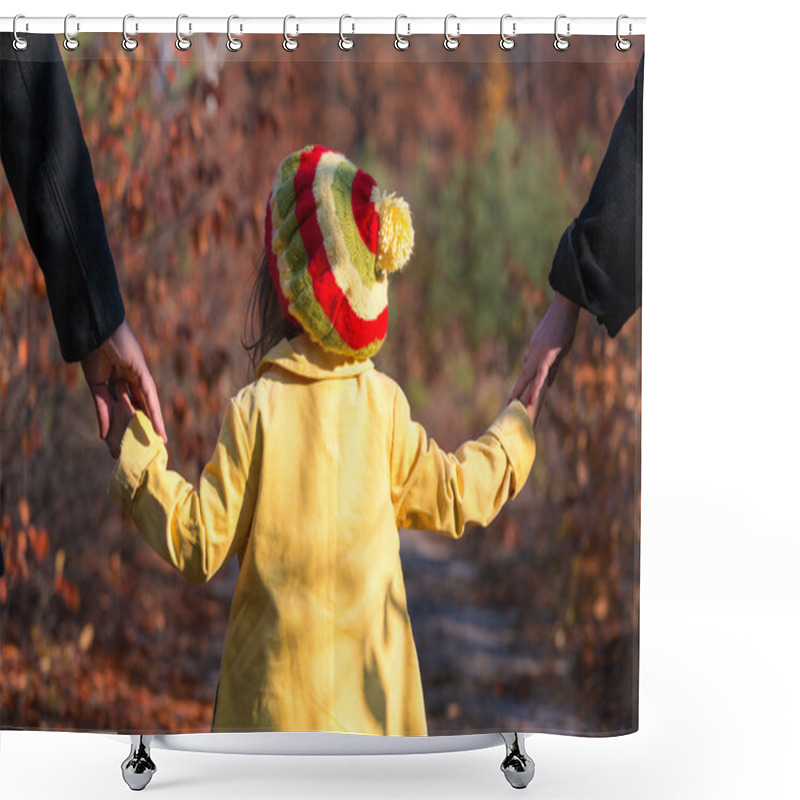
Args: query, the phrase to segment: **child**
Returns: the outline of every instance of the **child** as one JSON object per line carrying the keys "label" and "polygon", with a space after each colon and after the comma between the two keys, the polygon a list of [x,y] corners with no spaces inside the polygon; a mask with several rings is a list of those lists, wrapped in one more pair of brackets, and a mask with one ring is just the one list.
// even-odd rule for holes
{"label": "child", "polygon": [[467,523],[487,525],[525,482],[534,460],[533,410],[514,400],[479,440],[466,442],[455,454],[444,453],[411,418],[408,402],[397,384],[375,369],[369,357],[380,348],[387,330],[387,273],[403,267],[414,245],[410,214],[402,199],[379,194],[374,180],[337,153],[313,146],[288,156],[279,168],[266,213],[266,255],[256,286],[260,333],[256,343],[257,379],[230,400],[216,448],[196,490],[168,467],[165,446],[143,413],[135,413],[124,395],[115,405],[109,449],[121,452],[111,478],[110,494],[157,552],[192,581],[207,581],[235,554],[240,568],[225,640],[212,731],[324,731],[395,735],[427,735],[419,667],[408,614],[399,551],[399,527],[429,529],[460,538]]}

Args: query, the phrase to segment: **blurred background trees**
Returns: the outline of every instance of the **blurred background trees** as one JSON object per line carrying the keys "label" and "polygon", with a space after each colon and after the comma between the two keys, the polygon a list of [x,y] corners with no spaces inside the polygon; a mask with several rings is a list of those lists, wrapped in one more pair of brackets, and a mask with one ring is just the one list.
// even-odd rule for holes
{"label": "blurred background trees", "polygon": [[[415,415],[446,448],[480,433],[505,404],[528,340],[552,296],[546,279],[559,236],[583,204],[638,64],[639,53],[618,54],[607,39],[582,38],[564,54],[555,53],[548,38],[520,40],[512,53],[501,53],[492,37],[473,37],[453,54],[420,36],[407,53],[398,53],[381,37],[361,37],[351,54],[316,36],[298,54],[286,54],[271,36],[247,39],[245,53],[228,55],[221,38],[198,36],[191,51],[180,55],[167,36],[144,36],[134,53],[122,52],[116,37],[95,35],[83,38],[79,54],[65,57],[92,158],[129,320],[142,340],[165,409],[171,464],[194,480],[212,451],[227,398],[252,378],[242,346],[244,311],[262,250],[264,206],[277,165],[287,152],[313,142],[341,150],[411,204],[417,236],[413,261],[392,283],[389,337],[376,362],[406,389]],[[0,582],[0,725],[16,727],[208,731],[235,570],[231,565],[207,587],[192,587],[160,562],[106,498],[111,461],[98,439],[91,402],[75,367],[61,361],[46,302],[44,282],[28,247],[8,186],[0,179],[0,532],[8,573]],[[403,537],[403,559],[432,732],[511,729],[614,731],[633,727],[637,668],[640,357],[639,315],[612,341],[593,319],[583,319],[537,430],[538,456],[529,485],[487,531],[475,530],[458,543],[410,531]]]}

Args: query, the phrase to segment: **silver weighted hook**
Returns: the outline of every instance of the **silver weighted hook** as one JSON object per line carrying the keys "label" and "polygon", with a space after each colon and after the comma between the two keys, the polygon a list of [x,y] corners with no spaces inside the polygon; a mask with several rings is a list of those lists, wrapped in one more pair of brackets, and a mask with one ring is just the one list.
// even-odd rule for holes
{"label": "silver weighted hook", "polygon": [[[14,17],[12,29],[13,35],[13,46],[15,50],[20,51],[26,50],[29,44],[27,40],[19,36],[17,29],[18,20],[25,19],[24,15],[19,14]],[[27,29],[27,23],[26,25],[26,31]]]}
{"label": "silver weighted hook", "polygon": [[[500,20],[500,38],[499,45],[502,50],[508,51],[514,48],[515,44],[514,39],[507,35],[504,31],[504,24],[506,19],[512,18],[512,14],[504,14]],[[516,23],[512,22],[512,36],[516,35]]]}
{"label": "silver weighted hook", "polygon": [[[69,14],[65,16],[64,25],[64,40],[63,45],[66,50],[73,51],[79,47],[79,41],[68,33],[68,24],[70,19],[76,18],[76,14]],[[79,23],[76,28],[79,32]]]}
{"label": "silver weighted hook", "polygon": [[[290,36],[287,29],[288,21],[296,19],[297,18],[291,15],[287,15],[284,19],[283,31],[284,37],[283,47],[286,51],[291,52],[297,49],[299,45],[299,43],[297,39]],[[299,25],[297,29],[299,33]]]}
{"label": "silver weighted hook", "polygon": [[[555,49],[559,51],[565,51],[569,46],[569,40],[561,35],[558,30],[558,26],[559,20],[568,18],[563,14],[556,15],[554,26],[555,39],[554,44]],[[567,21],[566,32],[567,38],[570,34],[570,23]]]}
{"label": "silver weighted hook", "polygon": [[[410,42],[409,38],[401,36],[399,32],[399,23],[400,19],[407,19],[406,15],[402,14],[395,17],[395,38],[394,47],[399,51],[406,51],[410,46]],[[408,23],[408,35],[410,35],[410,23]]]}
{"label": "silver weighted hook", "polygon": [[[617,18],[616,29],[617,40],[615,46],[620,52],[624,52],[630,49],[632,45],[630,40],[621,36],[620,28],[620,24],[623,19],[630,19],[625,15],[621,15]],[[633,27],[628,22],[628,35],[630,35]]]}
{"label": "silver weighted hook", "polygon": [[[353,19],[349,14],[345,14],[340,17],[339,24],[339,46],[342,51],[350,51],[354,46],[354,40],[345,36],[343,32],[343,24],[345,19]],[[353,32],[355,27],[353,23]]]}
{"label": "silver weighted hook", "polygon": [[[134,15],[130,14],[124,15],[122,26],[122,40],[121,45],[123,49],[130,52],[134,50],[138,47],[138,40],[134,37],[129,36],[127,32],[127,23],[129,19],[135,19]],[[138,23],[135,28],[138,32]]]}
{"label": "silver weighted hook", "polygon": [[[188,14],[179,14],[176,20],[176,40],[175,45],[178,50],[185,51],[189,49],[192,44],[191,39],[185,37],[181,34],[180,27],[181,20],[188,18]],[[191,34],[191,22],[189,25],[189,31]]]}
{"label": "silver weighted hook", "polygon": [[232,15],[228,17],[227,26],[227,38],[226,47],[231,52],[238,52],[243,46],[242,40],[233,36],[231,30],[231,25],[232,21],[240,18],[236,15]]}
{"label": "silver weighted hook", "polygon": [[445,17],[444,26],[444,40],[443,44],[445,48],[450,51],[454,51],[458,48],[460,43],[457,37],[460,35],[460,22],[456,22],[456,36],[451,36],[448,31],[448,23],[450,19],[457,19],[457,15],[453,14],[449,14]]}

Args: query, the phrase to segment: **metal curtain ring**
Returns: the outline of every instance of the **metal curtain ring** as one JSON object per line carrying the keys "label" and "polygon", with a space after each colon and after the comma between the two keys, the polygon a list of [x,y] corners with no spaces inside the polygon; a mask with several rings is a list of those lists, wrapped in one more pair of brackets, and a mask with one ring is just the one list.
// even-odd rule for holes
{"label": "metal curtain ring", "polygon": [[[70,19],[76,18],[76,14],[69,14],[65,16],[64,25],[64,40],[63,45],[66,50],[73,51],[79,47],[79,41],[68,33],[68,24]],[[76,28],[79,32],[79,23]]]}
{"label": "metal curtain ring", "polygon": [[[500,38],[499,45],[502,50],[507,51],[513,49],[515,45],[515,40],[504,33],[504,23],[506,19],[512,18],[512,14],[504,14],[500,20]],[[512,36],[516,35],[516,23],[512,22]]]}
{"label": "metal curtain ring", "polygon": [[[298,39],[289,36],[287,28],[288,22],[290,20],[296,19],[297,18],[291,15],[287,15],[284,19],[283,33],[284,37],[283,48],[287,51],[291,52],[297,49],[299,45]],[[297,29],[299,33],[299,25]]]}
{"label": "metal curtain ring", "polygon": [[[24,15],[19,14],[14,17],[12,29],[13,35],[13,46],[15,50],[20,51],[27,49],[28,45],[28,41],[20,36],[17,31],[17,24],[20,19],[25,19]],[[27,23],[26,25],[26,31],[27,29]]]}
{"label": "metal curtain ring", "polygon": [[[188,14],[179,14],[176,20],[176,38],[175,47],[181,51],[186,51],[191,47],[192,43],[190,38],[184,37],[181,33],[180,28],[181,20],[188,18]],[[189,31],[191,34],[191,23],[189,23]]]}
{"label": "metal curtain ring", "polygon": [[456,33],[455,37],[450,35],[448,31],[448,23],[450,19],[457,19],[457,15],[453,14],[449,14],[445,17],[444,26],[444,40],[443,44],[445,48],[450,51],[454,51],[458,48],[460,43],[457,37],[460,35],[460,23],[456,21]]}
{"label": "metal curtain ring", "polygon": [[[351,15],[345,14],[340,17],[339,24],[339,47],[344,51],[350,51],[354,46],[354,40],[345,36],[343,32],[343,24],[345,19],[352,19]],[[355,28],[355,27],[353,23],[352,27],[353,33]]]}
{"label": "metal curtain ring", "polygon": [[[395,40],[394,45],[397,50],[404,51],[410,47],[410,39],[403,37],[399,34],[399,23],[400,19],[407,19],[406,15],[400,14],[395,19]],[[408,23],[408,34],[410,37],[410,23]]]}
{"label": "metal curtain ring", "polygon": [[243,45],[242,40],[233,36],[231,30],[231,25],[232,21],[240,18],[236,15],[232,15],[228,17],[227,26],[227,38],[226,47],[231,52],[237,52],[242,49]]}
{"label": "metal curtain ring", "polygon": [[[616,48],[621,52],[625,52],[631,48],[632,44],[630,40],[622,37],[620,31],[620,24],[623,19],[630,19],[625,15],[621,15],[617,18],[616,31],[617,40],[615,44]],[[628,35],[630,35],[632,31],[632,27],[630,23],[628,23]]]}
{"label": "metal curtain ring", "polygon": [[[554,46],[557,51],[565,51],[569,46],[569,40],[559,34],[558,27],[559,20],[568,18],[564,14],[560,14],[555,17],[554,30],[555,37]],[[566,32],[567,38],[570,34],[570,23],[567,21],[567,30]]]}
{"label": "metal curtain ring", "polygon": [[[134,37],[129,36],[127,32],[127,23],[129,19],[135,19],[134,15],[130,14],[124,15],[122,26],[122,40],[121,45],[123,49],[129,52],[135,50],[138,46],[138,40]],[[138,32],[138,23],[135,28]]]}

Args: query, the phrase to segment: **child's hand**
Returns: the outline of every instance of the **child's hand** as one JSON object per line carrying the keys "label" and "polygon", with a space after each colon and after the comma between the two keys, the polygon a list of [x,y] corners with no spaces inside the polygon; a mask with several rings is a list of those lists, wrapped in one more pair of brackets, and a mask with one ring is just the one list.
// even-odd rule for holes
{"label": "child's hand", "polygon": [[109,428],[105,441],[111,455],[115,459],[119,458],[121,447],[121,442],[126,429],[135,412],[124,381],[118,381],[115,388]]}

